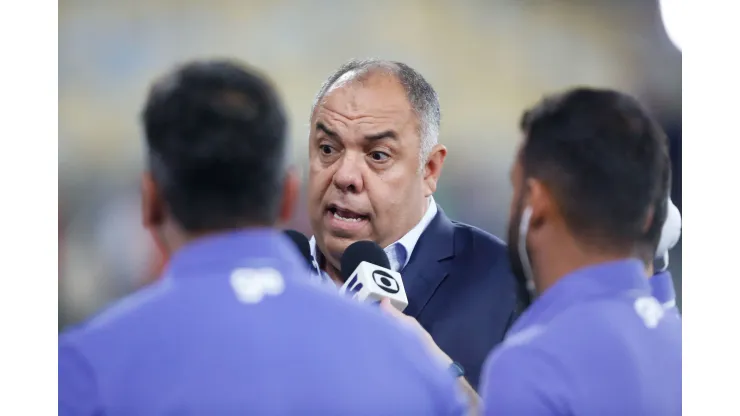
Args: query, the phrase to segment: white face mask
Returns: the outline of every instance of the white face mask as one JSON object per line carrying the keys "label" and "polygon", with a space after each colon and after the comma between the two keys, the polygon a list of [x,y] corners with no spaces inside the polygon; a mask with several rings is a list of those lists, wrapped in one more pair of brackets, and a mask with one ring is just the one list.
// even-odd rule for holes
{"label": "white face mask", "polygon": [[532,299],[536,298],[537,294],[534,277],[526,245],[527,235],[530,225],[532,210],[531,206],[527,206],[522,213],[519,227],[518,244],[517,251],[518,249],[519,259],[524,275],[526,284],[526,288]]}
{"label": "white face mask", "polygon": [[661,235],[655,255],[655,259],[663,259],[663,266],[660,271],[664,271],[667,269],[669,260],[668,255],[669,250],[673,248],[679,241],[681,234],[681,224],[682,220],[680,212],[669,197],[667,205],[667,216],[661,231]]}

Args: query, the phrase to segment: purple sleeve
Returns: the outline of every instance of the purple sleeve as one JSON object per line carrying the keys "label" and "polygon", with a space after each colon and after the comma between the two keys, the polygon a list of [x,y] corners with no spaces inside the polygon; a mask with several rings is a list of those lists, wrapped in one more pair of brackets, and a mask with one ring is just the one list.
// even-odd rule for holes
{"label": "purple sleeve", "polygon": [[503,415],[540,416],[570,414],[566,410],[567,406],[563,395],[564,383],[563,376],[541,352],[526,346],[501,347],[490,355],[484,367],[482,378],[481,393],[483,404],[483,414],[487,416]]}
{"label": "purple sleeve", "polygon": [[100,414],[99,398],[93,369],[84,357],[73,347],[60,340],[58,352],[58,414],[64,416],[91,416]]}

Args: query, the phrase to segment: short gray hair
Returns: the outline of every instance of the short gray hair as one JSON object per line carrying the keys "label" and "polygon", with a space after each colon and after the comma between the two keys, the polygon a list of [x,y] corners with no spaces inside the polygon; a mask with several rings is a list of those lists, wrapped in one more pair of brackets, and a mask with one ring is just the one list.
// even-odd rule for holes
{"label": "short gray hair", "polygon": [[438,140],[441,119],[441,115],[438,95],[430,83],[417,71],[405,64],[400,62],[376,59],[354,59],[342,65],[324,82],[315,98],[311,112],[312,118],[316,107],[330,89],[341,77],[350,72],[358,73],[355,78],[364,76],[376,71],[389,73],[395,76],[405,89],[407,98],[419,121],[420,149],[420,164],[422,169],[433,147],[437,144]]}

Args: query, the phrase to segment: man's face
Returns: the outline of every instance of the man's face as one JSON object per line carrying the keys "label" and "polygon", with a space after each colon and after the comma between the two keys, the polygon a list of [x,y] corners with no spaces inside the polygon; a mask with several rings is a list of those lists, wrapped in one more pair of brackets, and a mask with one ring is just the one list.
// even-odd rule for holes
{"label": "man's face", "polygon": [[410,106],[403,88],[394,77],[382,74],[373,74],[360,82],[339,80],[317,105],[312,118],[309,149],[310,168],[309,173],[308,201],[311,224],[320,250],[335,267],[347,246],[358,240],[372,240],[384,248],[396,241],[417,224],[424,212],[427,196],[433,194],[436,178],[431,186],[419,164],[420,142],[418,118]]}
{"label": "man's face", "polygon": [[[547,290],[536,274],[538,254],[544,249],[564,244],[573,238],[562,234],[566,227],[552,192],[545,183],[535,177],[527,176],[522,161],[523,143],[519,150],[510,175],[513,191],[508,227],[508,250],[511,269],[516,278],[525,301],[531,301],[534,290]],[[527,288],[527,274],[525,270],[529,271],[536,287],[530,292]],[[526,246],[523,252],[519,247],[523,242]]]}

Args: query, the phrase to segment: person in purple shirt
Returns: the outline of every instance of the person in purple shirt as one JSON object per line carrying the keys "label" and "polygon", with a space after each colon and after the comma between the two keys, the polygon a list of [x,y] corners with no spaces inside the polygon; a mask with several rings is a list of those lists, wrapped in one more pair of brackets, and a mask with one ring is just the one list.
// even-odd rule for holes
{"label": "person in purple shirt", "polygon": [[485,415],[593,415],[668,416],[681,414],[681,325],[679,317],[666,312],[653,296],[641,254],[650,246],[654,252],[666,214],[666,197],[669,188],[670,164],[665,134],[634,98],[612,90],[578,88],[546,98],[522,116],[523,139],[511,175],[514,191],[509,228],[510,257],[514,273],[532,294],[532,302],[509,331],[503,343],[490,354],[484,367],[481,393]]}
{"label": "person in purple shirt", "polygon": [[309,270],[290,240],[271,226],[289,219],[298,191],[297,177],[286,168],[286,121],[280,100],[268,81],[254,71],[230,61],[202,61],[183,65],[154,84],[142,115],[149,167],[142,180],[143,221],[171,259],[161,280],[118,303],[95,318],[60,335],[58,348],[59,415],[100,415],[462,415],[467,408],[453,376],[421,348],[419,340],[377,311],[316,287],[309,280]]}

